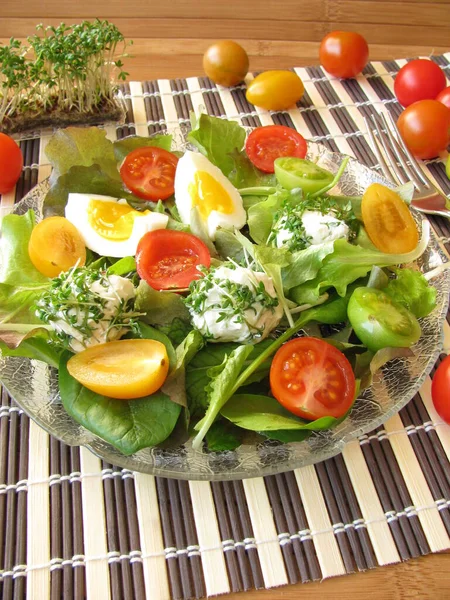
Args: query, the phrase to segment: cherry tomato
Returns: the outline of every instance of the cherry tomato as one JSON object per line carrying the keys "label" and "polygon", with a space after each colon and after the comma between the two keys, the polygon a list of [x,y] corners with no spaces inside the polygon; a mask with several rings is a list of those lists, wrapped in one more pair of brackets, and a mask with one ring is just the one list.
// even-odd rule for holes
{"label": "cherry tomato", "polygon": [[421,335],[421,328],[415,316],[407,309],[379,289],[364,287],[358,287],[353,292],[348,303],[347,314],[355,333],[364,345],[374,353],[385,347],[408,348],[418,341]]}
{"label": "cherry tomato", "polygon": [[437,64],[430,60],[424,59],[417,59],[409,62],[402,67],[397,74],[394,81],[394,91],[399,103],[406,107],[417,101],[428,99],[434,99],[446,87],[446,78],[444,72]]}
{"label": "cherry tomato", "polygon": [[143,397],[154,393],[162,386],[168,374],[169,362],[166,347],[160,341],[141,339],[132,339],[128,340],[120,340],[96,345],[86,349],[70,358],[67,364],[67,368],[71,376],[88,389],[105,396],[118,399],[131,399]]}
{"label": "cherry tomato", "polygon": [[440,363],[433,377],[431,389],[432,398],[434,406],[439,415],[446,423],[450,424],[450,354]]}
{"label": "cherry tomato", "polygon": [[269,125],[254,129],[247,138],[245,146],[246,153],[253,164],[262,171],[269,173],[274,173],[274,160],[281,157],[295,157],[304,158],[307,151],[307,144],[303,136],[295,130],[285,126],[277,125]]}
{"label": "cherry tomato", "polygon": [[244,79],[247,74],[249,66],[249,59],[247,53],[240,45],[233,41],[227,40],[222,40],[210,46],[206,51],[203,57],[203,67],[206,74],[214,83],[229,87],[238,84]]}
{"label": "cherry tomato", "polygon": [[269,110],[277,111],[289,109],[293,106],[300,100],[304,93],[304,86],[299,76],[292,71],[274,70],[264,72],[255,77],[248,85],[246,96],[248,102],[264,109]]}
{"label": "cherry tomato", "polygon": [[354,77],[362,71],[368,61],[369,55],[369,50],[368,45],[364,37],[359,34],[354,32],[334,31],[325,36],[322,41],[320,46],[319,53],[320,62],[325,70],[336,77],[345,78],[350,78]]}
{"label": "cherry tomato", "polygon": [[382,252],[393,254],[405,253],[414,249],[418,244],[419,236],[415,222],[407,205],[396,192],[381,184],[375,183],[368,186],[364,193],[361,204],[362,219],[367,233],[373,244]]}
{"label": "cherry tomato", "polygon": [[320,339],[309,337],[294,338],[282,346],[276,353],[272,362],[270,373],[270,384],[273,395],[287,410],[305,419],[312,420],[326,416],[338,418],[344,415],[349,409],[353,402],[355,394],[355,378],[350,363],[341,351],[330,344]]}
{"label": "cherry tomato", "polygon": [[55,216],[44,219],[32,230],[28,246],[28,251],[31,262],[40,273],[48,277],[54,277],[76,265],[84,266],[86,258],[86,249],[84,241],[81,235],[74,225],[64,217]]}
{"label": "cherry tomato", "polygon": [[19,147],[15,141],[4,133],[0,133],[0,194],[5,194],[11,191],[17,182],[21,174],[23,165],[23,157]]}
{"label": "cherry tomato", "polygon": [[433,100],[422,100],[409,106],[401,113],[397,122],[398,128],[405,143],[411,152],[417,157],[423,159],[435,158],[441,151],[445,150],[450,141],[450,109],[440,102]]}
{"label": "cherry tomato", "polygon": [[449,86],[444,89],[437,95],[435,99],[438,101],[442,103],[450,109],[450,86]]}
{"label": "cherry tomato", "polygon": [[136,262],[138,275],[156,290],[176,289],[184,289],[188,287],[191,281],[200,278],[201,274],[196,266],[202,265],[209,268],[211,260],[209,251],[206,245],[197,237],[188,233],[174,230],[159,229],[145,234],[139,242],[136,254]]}
{"label": "cherry tomato", "polygon": [[123,181],[127,187],[132,193],[141,198],[151,200],[164,200],[170,197],[174,192],[174,182],[176,167],[179,159],[172,153],[160,148],[148,146],[134,150],[126,156],[120,168],[120,174]]}
{"label": "cherry tomato", "polygon": [[320,167],[313,162],[306,159],[291,157],[281,157],[274,161],[275,174],[278,181],[285,189],[290,190],[297,188],[302,188],[305,193],[312,193],[317,192],[327,186],[333,181],[334,175],[330,172]]}

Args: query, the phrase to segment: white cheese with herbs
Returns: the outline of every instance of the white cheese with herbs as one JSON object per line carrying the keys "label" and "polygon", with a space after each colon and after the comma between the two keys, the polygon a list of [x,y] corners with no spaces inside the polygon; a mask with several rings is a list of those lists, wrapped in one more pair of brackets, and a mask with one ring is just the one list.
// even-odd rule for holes
{"label": "white cheese with herbs", "polygon": [[[350,230],[346,223],[331,214],[323,214],[319,211],[305,210],[301,216],[301,220],[304,230],[304,236],[308,241],[308,245],[318,245],[339,239],[348,239]],[[287,218],[283,217],[279,222],[276,237],[276,247],[284,247],[292,238],[294,234],[293,228],[287,228]]]}

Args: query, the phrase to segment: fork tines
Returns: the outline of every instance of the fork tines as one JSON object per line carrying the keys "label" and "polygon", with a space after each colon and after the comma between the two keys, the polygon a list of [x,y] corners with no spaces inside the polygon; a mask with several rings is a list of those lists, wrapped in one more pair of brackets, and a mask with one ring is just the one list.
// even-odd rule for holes
{"label": "fork tines", "polygon": [[[364,118],[371,143],[384,175],[395,183],[402,184],[412,181],[417,190],[423,189],[423,185],[431,189],[430,183],[423,173],[418,163],[405,145],[390,112],[389,114],[389,124],[384,113],[378,114],[372,112],[371,119]],[[390,168],[387,164],[384,156],[380,149],[380,141],[382,147],[389,162]],[[401,164],[402,168],[397,164]]]}

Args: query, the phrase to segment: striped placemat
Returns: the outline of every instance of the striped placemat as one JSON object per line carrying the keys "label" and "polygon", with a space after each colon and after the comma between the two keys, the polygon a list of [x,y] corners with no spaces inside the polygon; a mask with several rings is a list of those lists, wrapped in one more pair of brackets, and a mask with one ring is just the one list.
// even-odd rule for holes
{"label": "striped placemat", "polygon": [[[227,482],[190,482],[164,479],[120,469],[101,461],[84,448],[69,447],[53,438],[33,423],[2,390],[0,412],[0,596],[5,600],[61,598],[178,600],[311,581],[378,567],[450,548],[450,427],[442,423],[432,406],[429,377],[419,392],[402,411],[377,430],[348,444],[342,454],[322,463],[275,476]],[[189,111],[205,111],[253,126],[277,123],[297,128],[305,137],[324,144],[331,150],[349,154],[373,168],[379,168],[365,136],[363,117],[375,111],[398,115],[401,109],[393,93],[393,77],[405,61],[371,62],[356,80],[331,80],[320,67],[296,68],[307,90],[296,108],[275,114],[260,110],[246,102],[244,85],[231,89],[218,88],[205,78],[132,82],[122,87],[128,110],[126,126],[106,128],[111,138],[134,134],[144,135],[189,123]],[[49,133],[39,132],[20,139],[26,165],[14,192],[0,198],[3,215],[50,171],[44,152]],[[450,189],[442,161],[433,159],[426,164],[430,177],[449,195]],[[450,254],[450,222],[432,217],[431,222],[444,250]],[[450,78],[450,53],[434,58]],[[450,352],[450,322],[445,323],[445,352]]]}

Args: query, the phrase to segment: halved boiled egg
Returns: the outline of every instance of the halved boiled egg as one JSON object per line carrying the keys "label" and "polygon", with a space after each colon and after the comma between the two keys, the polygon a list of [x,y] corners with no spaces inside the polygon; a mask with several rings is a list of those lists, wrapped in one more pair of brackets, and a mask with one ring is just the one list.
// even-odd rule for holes
{"label": "halved boiled egg", "polygon": [[159,229],[163,229],[167,226],[168,216],[147,210],[142,212],[136,211],[123,199],[119,199],[107,196],[77,193],[70,193],[65,210],[65,216],[77,229],[83,238],[86,247],[101,255],[116,258],[135,255],[139,241],[147,232]]}
{"label": "halved boiled egg", "polygon": [[231,229],[235,228],[240,229],[246,224],[246,213],[244,209],[242,199],[238,191],[216,166],[211,163],[204,155],[195,152],[187,151],[178,162],[175,177],[175,200],[178,211],[183,222],[190,225],[192,209],[196,208],[210,238],[215,239],[216,230],[220,227]]}

